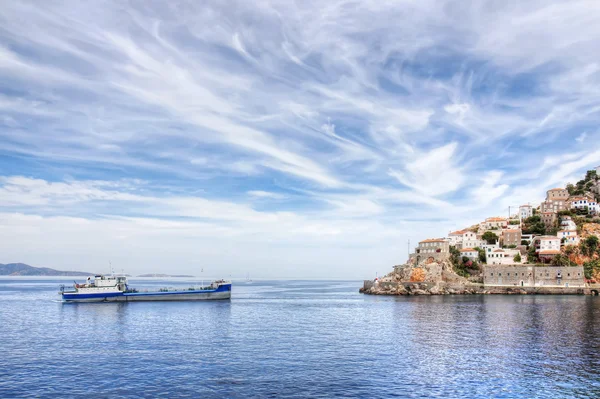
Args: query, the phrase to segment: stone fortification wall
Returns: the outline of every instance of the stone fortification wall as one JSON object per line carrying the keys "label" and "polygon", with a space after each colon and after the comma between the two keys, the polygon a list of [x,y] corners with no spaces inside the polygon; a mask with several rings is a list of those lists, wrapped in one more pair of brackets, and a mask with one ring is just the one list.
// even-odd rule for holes
{"label": "stone fortification wall", "polygon": [[[539,267],[535,267],[535,286],[551,286],[556,285],[568,287],[583,287],[585,286],[583,266],[568,267],[566,266],[543,266]],[[560,278],[558,278],[558,274],[560,271]]]}
{"label": "stone fortification wall", "polygon": [[546,266],[524,265],[485,265],[483,269],[484,285],[489,286],[547,287],[585,287],[583,268],[582,266],[569,267],[565,266]]}

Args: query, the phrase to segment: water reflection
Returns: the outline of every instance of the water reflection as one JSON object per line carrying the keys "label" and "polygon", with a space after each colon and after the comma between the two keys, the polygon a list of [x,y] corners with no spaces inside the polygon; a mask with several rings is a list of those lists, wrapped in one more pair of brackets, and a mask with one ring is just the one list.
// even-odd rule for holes
{"label": "water reflection", "polygon": [[571,397],[598,398],[600,362],[599,330],[600,298],[583,297],[521,296],[372,297],[356,294],[356,283],[313,282],[259,282],[235,288],[232,301],[71,304],[56,303],[56,285],[16,285],[19,300],[6,300],[0,310],[1,355],[0,360],[0,397],[89,397],[90,390],[111,397],[348,397],[538,398]]}

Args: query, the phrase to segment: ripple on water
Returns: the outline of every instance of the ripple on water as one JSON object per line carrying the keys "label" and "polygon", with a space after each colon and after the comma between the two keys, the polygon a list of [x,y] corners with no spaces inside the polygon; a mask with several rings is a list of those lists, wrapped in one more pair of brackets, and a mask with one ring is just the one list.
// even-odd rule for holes
{"label": "ripple on water", "polygon": [[234,285],[234,298],[229,302],[183,303],[77,304],[64,305],[56,300],[58,280],[5,283],[0,279],[0,335],[3,339],[0,360],[0,397],[121,397],[128,398],[173,397],[318,397],[495,398],[597,398],[600,386],[599,298],[584,297],[535,296],[373,297],[359,295],[356,289],[361,283],[316,281],[272,282]]}

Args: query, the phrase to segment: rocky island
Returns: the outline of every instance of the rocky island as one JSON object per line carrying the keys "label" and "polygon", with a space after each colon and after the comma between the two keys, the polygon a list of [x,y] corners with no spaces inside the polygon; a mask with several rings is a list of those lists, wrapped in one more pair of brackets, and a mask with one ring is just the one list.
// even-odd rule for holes
{"label": "rocky island", "polygon": [[[433,260],[429,259],[418,264],[412,263],[404,265],[395,266],[393,271],[379,279],[365,281],[360,293],[375,295],[445,295],[462,294],[466,295],[477,294],[573,294],[578,295],[589,294],[598,295],[598,290],[593,285],[585,284],[583,268],[575,266],[566,268],[558,266],[515,265],[483,267],[483,273],[479,276],[465,278],[456,273],[451,261],[445,260]],[[500,284],[497,279],[501,278],[504,272],[504,284]],[[494,274],[501,276],[494,279]]]}
{"label": "rocky island", "polygon": [[22,263],[11,263],[7,264],[0,264],[0,276],[86,276],[93,275],[94,273],[75,271],[62,271],[54,269],[42,267],[35,267]]}
{"label": "rocky island", "polygon": [[597,295],[600,291],[600,229],[600,167],[587,172],[585,178],[575,184],[569,184],[564,188],[554,188],[547,191],[546,198],[538,207],[527,204],[518,207],[518,213],[509,213],[508,217],[490,217],[475,225],[453,232],[442,238],[431,238],[419,242],[406,264],[394,266],[393,270],[383,277],[364,281],[360,293],[381,295],[501,294],[588,294]]}

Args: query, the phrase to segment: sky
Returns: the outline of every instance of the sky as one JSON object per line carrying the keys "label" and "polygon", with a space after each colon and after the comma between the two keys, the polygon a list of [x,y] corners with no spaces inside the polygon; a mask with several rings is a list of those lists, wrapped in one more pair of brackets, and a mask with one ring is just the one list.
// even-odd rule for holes
{"label": "sky", "polygon": [[475,224],[486,217],[507,215],[510,207],[543,201],[545,190],[581,179],[586,171],[600,164],[599,128],[600,110],[600,3],[596,1],[451,1],[447,0],[283,1],[20,1],[0,0],[0,263],[19,262],[65,270],[109,271],[109,264],[128,273],[185,273],[218,277],[368,279],[406,261],[409,245]]}

